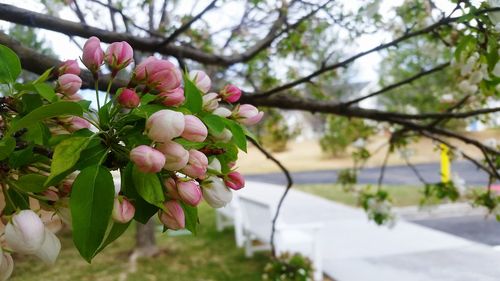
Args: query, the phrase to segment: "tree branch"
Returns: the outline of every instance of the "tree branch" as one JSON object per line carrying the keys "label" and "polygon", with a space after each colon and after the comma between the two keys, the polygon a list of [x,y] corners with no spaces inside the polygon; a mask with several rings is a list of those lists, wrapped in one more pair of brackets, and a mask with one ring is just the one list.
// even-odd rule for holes
{"label": "tree branch", "polygon": [[451,64],[448,62],[439,65],[435,67],[428,70],[423,71],[415,75],[403,80],[385,87],[375,92],[369,94],[365,96],[358,98],[342,103],[344,105],[349,106],[353,104],[358,103],[363,100],[379,95],[392,90],[394,89],[410,83],[423,77],[434,73],[442,70],[449,66]]}
{"label": "tree branch", "polygon": [[217,0],[214,0],[199,13],[177,29],[159,44],[159,46],[165,45],[171,43],[180,35],[189,29],[193,23],[200,19],[204,14],[210,10],[215,7]]}
{"label": "tree branch", "polygon": [[[485,109],[481,109],[469,112],[455,113],[451,112],[418,114],[414,115],[395,112],[387,112],[378,110],[355,107],[347,107],[342,105],[329,103],[308,99],[304,99],[289,97],[285,98],[278,96],[254,99],[244,95],[240,101],[243,103],[247,102],[259,106],[269,106],[284,109],[295,109],[313,112],[318,112],[334,114],[349,117],[354,117],[398,124],[419,132],[428,132],[458,139],[466,143],[471,144],[490,153],[499,155],[500,152],[492,148],[485,146],[479,142],[443,128],[430,127],[427,125],[423,125],[410,121],[414,119],[451,118],[463,118],[481,114],[485,114],[500,111],[500,107]],[[60,65],[61,61],[38,53],[31,49],[23,46],[15,40],[0,32],[0,43],[9,47],[17,53],[21,60],[24,69],[40,74],[44,72],[48,68]],[[83,82],[82,88],[93,88],[93,83],[92,76],[89,72],[84,70],[81,75]],[[99,88],[105,91],[109,77],[103,77],[99,82]],[[115,87],[126,86],[125,82],[115,82]]]}
{"label": "tree branch", "polygon": [[[265,91],[251,94],[254,98],[262,98],[293,88],[296,86],[310,81],[314,78],[324,73],[340,68],[345,67],[362,57],[388,48],[393,46],[397,46],[398,44],[411,38],[432,32],[444,25],[459,21],[469,16],[468,14],[460,16],[444,18],[437,22],[422,29],[412,32],[407,33],[387,43],[385,43],[373,48],[359,53],[341,61],[328,65],[324,65],[315,71],[307,75],[295,80]],[[473,13],[475,15],[479,15],[487,12],[500,10],[500,8],[493,8],[491,9],[487,9],[479,10]]]}

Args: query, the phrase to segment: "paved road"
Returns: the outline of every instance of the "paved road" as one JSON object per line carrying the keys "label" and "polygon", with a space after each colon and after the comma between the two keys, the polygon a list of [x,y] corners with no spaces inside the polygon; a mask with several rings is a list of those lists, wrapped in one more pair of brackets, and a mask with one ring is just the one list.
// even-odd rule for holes
{"label": "paved road", "polygon": [[420,220],[412,221],[415,223],[459,236],[466,239],[493,246],[500,245],[500,223],[496,221],[494,217],[491,216],[487,218],[483,216],[477,216],[470,216],[439,218]]}
{"label": "paved road", "polygon": [[[405,166],[387,166],[384,178],[384,184],[397,185],[417,185],[420,183],[417,177],[409,167]],[[487,174],[477,169],[472,163],[461,161],[452,164],[452,173],[456,172],[464,179],[468,185],[478,186],[482,186],[486,185],[488,180],[486,175]],[[335,183],[337,178],[337,170],[327,170],[323,171],[295,172],[291,174],[295,184],[316,184]],[[430,163],[428,164],[419,164],[415,165],[417,170],[421,173],[425,180],[429,182],[438,182],[440,179],[440,167],[438,163]],[[246,175],[247,180],[278,184],[286,184],[286,177],[281,173],[272,173],[270,174]],[[363,184],[372,184],[377,183],[380,173],[380,167],[374,168],[364,168],[358,176],[358,183]]]}

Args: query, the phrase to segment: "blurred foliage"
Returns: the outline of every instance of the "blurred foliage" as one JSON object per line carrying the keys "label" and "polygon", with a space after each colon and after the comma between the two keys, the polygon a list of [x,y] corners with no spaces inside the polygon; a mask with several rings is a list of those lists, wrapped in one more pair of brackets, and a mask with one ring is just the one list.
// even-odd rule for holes
{"label": "blurred foliage", "polygon": [[326,120],[324,135],[320,138],[320,145],[323,151],[333,156],[343,156],[347,155],[347,148],[357,140],[360,139],[366,139],[374,132],[374,128],[366,124],[364,120],[356,118],[348,118],[339,116],[329,115]]}
{"label": "blurred foliage", "polygon": [[291,281],[311,281],[313,277],[313,266],[311,261],[306,257],[298,253],[292,254],[286,252],[273,259],[266,265],[264,269],[264,273],[262,277],[263,280],[276,281],[280,281],[284,280]]}
{"label": "blurred foliage", "polygon": [[[424,37],[413,38],[400,43],[397,48],[388,49],[380,66],[380,86],[384,87],[415,75],[422,71],[428,70],[452,59],[453,49],[445,44],[451,44],[452,38],[452,29],[448,28],[440,33],[432,33]],[[404,112],[410,114],[433,112],[442,112],[460,100],[465,95],[457,89],[456,77],[453,68],[449,67],[445,69],[423,77],[411,83],[395,89],[380,96],[378,102],[390,111]],[[403,32],[425,27],[432,21],[429,11],[427,0],[406,0],[402,6],[396,9],[397,13],[403,20],[404,25],[395,27],[393,33],[400,36]],[[453,120],[453,122],[448,122],[446,127],[456,129],[464,129],[465,123],[461,120]]]}
{"label": "blurred foliage", "polygon": [[270,108],[265,108],[263,111],[265,112],[264,119],[260,123],[255,126],[256,134],[259,140],[265,147],[274,152],[281,152],[286,150],[288,141],[293,140],[296,136],[300,134],[300,128],[292,128],[288,125],[287,121],[282,114],[281,110]]}

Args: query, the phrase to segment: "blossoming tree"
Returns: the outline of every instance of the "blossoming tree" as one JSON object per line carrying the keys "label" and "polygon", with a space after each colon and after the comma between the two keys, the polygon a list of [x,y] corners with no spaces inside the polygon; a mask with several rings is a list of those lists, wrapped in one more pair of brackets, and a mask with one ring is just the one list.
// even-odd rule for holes
{"label": "blossoming tree", "polygon": [[[245,125],[253,125],[263,117],[255,106],[314,112],[377,122],[391,133],[388,154],[404,150],[414,139],[427,138],[450,148],[450,154],[470,161],[487,175],[490,185],[467,195],[465,199],[496,214],[500,213],[500,199],[491,189],[491,184],[499,179],[500,153],[498,144],[485,144],[446,124],[455,121],[495,121],[500,107],[495,107],[500,91],[500,57],[498,46],[500,35],[500,3],[494,0],[484,1],[452,0],[435,2],[431,0],[406,1],[382,14],[379,10],[381,4],[393,1],[349,1],[350,5],[330,1],[210,1],[196,13],[188,15],[167,1],[72,0],[68,1],[44,0],[37,4],[45,13],[0,3],[0,19],[15,24],[48,30],[69,36],[74,43],[83,45],[81,60],[88,70],[80,70],[76,61],[60,61],[16,40],[13,34],[0,33],[0,80],[3,96],[0,101],[1,127],[0,153],[1,183],[6,205],[3,211],[6,245],[2,250],[0,269],[3,279],[9,276],[13,263],[9,252],[14,251],[32,254],[49,263],[55,259],[60,247],[58,240],[41,224],[32,202],[37,201],[41,209],[54,211],[72,224],[75,244],[83,257],[90,260],[124,231],[132,219],[143,223],[156,213],[166,228],[196,230],[196,206],[203,198],[214,208],[222,206],[231,199],[231,192],[245,185],[242,176],[233,169],[238,149],[246,150],[247,139],[255,143]],[[374,53],[401,58],[382,78],[382,86],[374,91],[338,98],[329,86],[356,70],[351,65]],[[390,220],[390,194],[381,188],[384,172],[382,168],[378,189],[372,192],[358,190],[360,202],[371,218],[380,223]],[[404,96],[406,86],[437,102],[425,107],[406,107],[407,102],[383,109],[362,108],[360,102],[393,93]],[[424,197],[454,201],[463,195],[454,180],[446,182],[425,183]],[[347,185],[355,184],[357,172],[372,155],[361,143],[352,155],[357,167],[341,172],[338,180]],[[387,39],[374,47],[355,48],[356,38],[379,32]],[[91,89],[107,93],[103,101],[96,95],[97,111],[79,96],[79,89]],[[22,68],[41,76],[33,81],[17,80]],[[482,157],[475,157],[461,150],[457,143],[473,146]],[[260,150],[284,169],[291,187],[292,181],[285,167],[259,146]],[[118,171],[122,185],[115,188],[111,171]],[[238,18],[225,26],[214,24],[218,19]],[[58,17],[58,10],[71,11],[75,16]],[[416,52],[425,52],[431,59],[417,60]],[[241,13],[237,13],[232,5],[240,5]],[[446,79],[433,79],[445,73]],[[209,75],[201,71],[187,69],[205,69]]]}
{"label": "blossoming tree", "polygon": [[[35,81],[15,82],[22,68],[16,53],[0,44],[0,82],[8,87],[1,114],[3,136],[0,145],[2,168],[1,186],[5,203],[2,214],[5,224],[5,247],[0,258],[0,280],[8,279],[13,269],[13,262],[10,252],[34,255],[49,264],[54,263],[61,248],[58,238],[45,227],[36,210],[40,208],[58,215],[72,228],[75,245],[83,258],[89,261],[124,232],[133,219],[145,223],[156,213],[166,229],[187,229],[195,234],[198,221],[197,206],[203,198],[211,207],[220,208],[232,200],[232,190],[242,189],[245,180],[234,168],[238,150],[246,150],[247,144],[246,137],[252,137],[244,125],[253,125],[260,121],[263,114],[250,104],[234,104],[241,97],[241,90],[230,83],[218,93],[208,93],[211,89],[211,80],[204,72],[198,70],[183,74],[172,62],[150,56],[135,66],[129,84],[112,91],[113,80],[119,72],[133,62],[133,48],[126,42],[110,43],[105,53],[98,38],[90,37],[83,47],[82,61],[95,79],[97,108],[93,109],[78,93],[82,85],[81,72],[76,60],[68,60],[56,68],[49,69]],[[109,68],[111,75],[104,100],[100,100],[98,89],[99,72],[103,64]],[[115,182],[110,171],[117,171],[122,181]]]}

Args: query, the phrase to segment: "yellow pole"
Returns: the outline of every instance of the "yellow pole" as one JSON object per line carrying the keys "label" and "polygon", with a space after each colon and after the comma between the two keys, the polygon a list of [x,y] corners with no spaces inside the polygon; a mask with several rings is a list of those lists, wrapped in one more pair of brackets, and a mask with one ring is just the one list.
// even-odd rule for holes
{"label": "yellow pole", "polygon": [[442,182],[449,182],[450,180],[450,161],[448,153],[449,149],[445,144],[441,144],[440,146],[441,150],[441,178]]}

